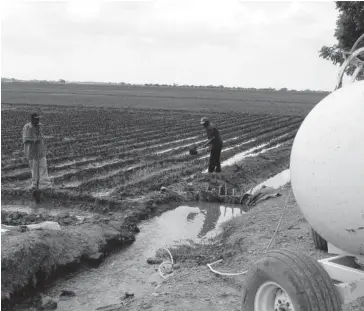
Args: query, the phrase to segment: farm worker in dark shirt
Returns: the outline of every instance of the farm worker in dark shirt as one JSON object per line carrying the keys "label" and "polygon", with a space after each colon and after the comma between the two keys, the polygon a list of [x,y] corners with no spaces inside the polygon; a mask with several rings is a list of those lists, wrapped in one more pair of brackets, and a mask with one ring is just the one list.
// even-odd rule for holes
{"label": "farm worker in dark shirt", "polygon": [[214,125],[205,117],[204,116],[201,120],[201,124],[206,130],[208,141],[202,146],[205,147],[209,145],[211,146],[209,165],[208,170],[209,173],[217,172],[215,173],[221,173],[221,167],[220,158],[221,152],[223,145],[223,143],[218,130],[215,125]]}
{"label": "farm worker in dark shirt", "polygon": [[32,182],[30,188],[32,189],[36,188],[38,175],[38,165],[37,161],[39,158],[39,188],[49,188],[51,185],[48,175],[45,144],[42,132],[42,126],[39,121],[40,116],[36,112],[31,115],[31,122],[27,123],[23,128],[23,132],[22,137],[24,146],[24,150],[25,156],[29,162],[30,167],[32,175]]}

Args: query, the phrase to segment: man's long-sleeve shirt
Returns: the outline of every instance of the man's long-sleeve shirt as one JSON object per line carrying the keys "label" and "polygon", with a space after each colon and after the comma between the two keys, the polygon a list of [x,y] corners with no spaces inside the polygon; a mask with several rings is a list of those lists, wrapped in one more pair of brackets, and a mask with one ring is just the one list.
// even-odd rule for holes
{"label": "man's long-sleeve shirt", "polygon": [[[22,137],[24,146],[24,151],[25,155],[28,160],[33,160],[37,159],[37,157],[40,159],[46,156],[45,144],[44,141],[42,133],[41,125],[40,123],[38,127],[34,127],[31,123],[27,123],[24,127],[23,129],[23,133]],[[39,140],[38,144],[36,141]]]}
{"label": "man's long-sleeve shirt", "polygon": [[220,134],[215,125],[211,124],[206,128],[206,131],[208,139],[210,139],[215,138],[211,141],[210,145],[213,147],[211,148],[222,148],[223,143],[221,138]]}

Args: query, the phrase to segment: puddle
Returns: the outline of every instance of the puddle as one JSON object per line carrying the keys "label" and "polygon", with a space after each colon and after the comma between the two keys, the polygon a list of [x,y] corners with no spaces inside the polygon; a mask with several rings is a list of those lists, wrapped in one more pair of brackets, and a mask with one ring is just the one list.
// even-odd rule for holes
{"label": "puddle", "polygon": [[184,142],[182,141],[192,140],[198,138],[198,136],[192,136],[194,137],[190,137],[182,139],[171,141],[158,145],[160,147],[170,144],[175,143]]}
{"label": "puddle", "polygon": [[93,157],[88,157],[82,158],[78,160],[74,161],[69,160],[65,161],[62,161],[53,166],[53,167],[58,168],[60,168],[72,165],[79,165],[83,163],[84,162],[93,161],[97,159],[99,157],[95,156]]}
{"label": "puddle", "polygon": [[80,169],[97,168],[102,168],[108,165],[117,163],[122,161],[119,159],[111,159],[113,160],[109,160],[98,162],[94,162],[90,163],[85,166],[80,168]]}
{"label": "puddle", "polygon": [[[245,158],[248,157],[253,157],[261,153],[263,153],[269,150],[267,149],[263,152],[263,150],[259,153],[254,154],[252,152],[269,144],[267,143],[257,146],[243,152],[236,154],[232,157],[221,163],[221,167],[230,166],[240,162]],[[206,173],[209,171],[206,169],[201,173]],[[210,155],[206,156],[206,157],[210,157],[208,156]],[[205,157],[201,158],[201,159],[205,158]],[[269,149],[270,150],[274,148]],[[222,153],[224,151],[223,149]]]}
{"label": "puddle", "polygon": [[[100,181],[105,180],[111,177],[115,176],[121,172],[126,172],[138,167],[142,165],[139,164],[137,165],[133,165],[126,168],[117,169],[107,173],[108,174],[98,175],[94,177],[90,178],[89,177],[86,181],[84,180],[67,182],[62,184],[60,188],[69,189],[77,187],[78,187],[84,183],[85,182],[95,181],[98,180]],[[106,190],[101,190],[99,191],[93,192],[93,195],[97,197],[100,192],[103,197]]]}
{"label": "puddle", "polygon": [[192,145],[201,143],[207,140],[205,139],[203,140],[202,140],[191,143],[180,146],[179,146],[172,148],[167,149],[154,153],[157,154],[163,154],[165,153],[173,150],[177,150],[188,147],[188,146],[192,146]]}
{"label": "puddle", "polygon": [[[178,150],[184,148],[207,141],[207,139],[203,139],[205,140],[202,140],[176,147],[160,151],[154,154],[161,154],[174,150]],[[222,152],[228,150],[238,147],[242,145],[256,140],[254,139],[251,140],[238,145],[224,149]],[[189,154],[189,151],[186,151],[182,153],[175,156],[174,157],[174,158],[178,158]],[[236,140],[240,138],[239,136],[224,140],[225,142],[232,141]],[[203,159],[208,157],[209,156],[204,156],[198,159]]]}
{"label": "puddle", "polygon": [[[222,149],[222,153],[239,147],[249,143],[252,142],[253,142],[257,139],[251,139],[249,140],[244,142],[230,147],[224,148]],[[263,144],[265,145],[262,145],[252,148],[245,152],[250,152],[255,150],[256,149],[266,145],[268,144]],[[210,156],[209,154],[199,158],[199,160],[203,159],[211,157]]]}
{"label": "puddle", "polygon": [[64,183],[59,187],[62,188],[66,189],[71,188],[75,188],[80,186],[83,182],[81,181],[74,181],[70,182]]}
{"label": "puddle", "polygon": [[222,152],[223,152],[234,149],[249,143],[252,142],[253,142],[257,139],[251,139],[249,140],[244,142],[230,147],[228,147],[222,150]]}
{"label": "puddle", "polygon": [[256,153],[252,153],[247,155],[246,157],[254,157],[258,155],[259,155],[271,150],[276,149],[284,145],[284,143],[282,144],[278,144],[274,146],[269,148],[265,148],[260,151]]}
{"label": "puddle", "polygon": [[189,206],[185,205],[179,207],[171,211],[167,211],[160,216],[147,221],[140,226],[141,231],[141,235],[146,231],[153,232],[154,239],[148,242],[149,247],[145,250],[145,254],[149,256],[153,256],[155,249],[174,244],[175,241],[190,239],[197,241],[204,238],[213,236],[220,232],[219,224],[233,217],[245,213],[238,207],[230,207],[214,203],[199,202],[198,205]]}
{"label": "puddle", "polygon": [[62,162],[56,165],[52,165],[54,166],[52,167],[59,168],[63,167],[77,164],[77,162],[75,161],[64,161],[66,162]]}
{"label": "puddle", "polygon": [[264,185],[268,187],[270,187],[274,189],[277,189],[286,184],[290,181],[290,169],[286,169],[280,173],[268,179],[262,183],[253,188],[253,191],[251,192],[255,193],[258,190]]}
{"label": "puddle", "polygon": [[93,197],[98,198],[107,197],[111,194],[113,190],[106,190],[108,191],[104,190],[106,191],[92,192],[91,194]]}
{"label": "puddle", "polygon": [[229,139],[223,140],[226,142],[236,140],[240,138],[238,135],[237,137],[234,137]]}
{"label": "puddle", "polygon": [[63,137],[63,140],[66,141],[75,141],[76,139],[72,137]]}
{"label": "puddle", "polygon": [[166,212],[160,216],[146,221],[139,225],[141,231],[136,237],[136,241],[130,246],[118,253],[110,256],[96,269],[90,269],[80,272],[73,276],[58,281],[53,287],[49,288],[45,294],[55,297],[59,296],[60,291],[65,289],[75,291],[77,297],[59,302],[57,310],[64,311],[72,310],[77,311],[89,311],[103,306],[120,303],[120,298],[126,291],[134,293],[135,298],[140,298],[149,293],[152,287],[150,283],[154,281],[161,282],[161,277],[155,270],[158,266],[151,266],[146,263],[147,258],[153,256],[158,249],[168,247],[184,239],[190,239],[197,240],[216,235],[219,230],[218,225],[228,219],[241,213],[239,208],[229,207],[208,203],[203,204],[199,203],[199,206],[181,206],[171,211]]}
{"label": "puddle", "polygon": [[76,169],[70,169],[68,170],[66,171],[68,172],[61,171],[51,174],[49,174],[49,178],[52,179],[59,178],[66,174],[66,173],[68,174],[73,173],[73,174],[78,172],[78,170]]}
{"label": "puddle", "polygon": [[243,152],[236,154],[230,158],[225,161],[224,160],[221,164],[221,167],[230,166],[235,164],[243,160],[246,156],[247,155],[258,149],[259,149],[268,145],[268,143],[266,143],[252,148]]}

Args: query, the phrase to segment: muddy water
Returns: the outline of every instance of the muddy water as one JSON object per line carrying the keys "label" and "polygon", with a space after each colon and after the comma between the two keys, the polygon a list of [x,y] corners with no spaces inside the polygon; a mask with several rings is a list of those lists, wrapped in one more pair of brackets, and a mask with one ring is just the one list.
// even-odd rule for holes
{"label": "muddy water", "polygon": [[215,204],[199,204],[199,206],[181,206],[160,216],[144,222],[139,226],[141,230],[133,244],[120,252],[107,258],[99,268],[83,271],[67,279],[60,280],[44,293],[50,296],[57,298],[63,289],[75,291],[76,297],[59,302],[57,310],[89,311],[112,304],[118,304],[125,291],[134,293],[136,298],[144,297],[150,290],[153,282],[161,283],[162,279],[156,270],[157,266],[151,266],[146,263],[147,258],[153,256],[158,249],[172,245],[176,242],[187,239],[199,240],[216,235],[219,230],[219,224],[232,217],[242,214],[239,208],[222,206]]}
{"label": "muddy water", "polygon": [[270,187],[274,189],[277,189],[286,184],[290,181],[290,171],[288,168],[280,173],[273,176],[262,183],[253,188],[253,193],[255,192],[264,185],[268,187]]}

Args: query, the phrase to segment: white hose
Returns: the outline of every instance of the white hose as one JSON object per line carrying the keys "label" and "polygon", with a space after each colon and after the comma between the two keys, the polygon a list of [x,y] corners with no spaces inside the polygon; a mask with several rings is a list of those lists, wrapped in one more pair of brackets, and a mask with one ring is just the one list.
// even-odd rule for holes
{"label": "white hose", "polygon": [[[273,235],[270,241],[264,251],[264,253],[267,253],[272,244],[281,225],[283,218],[285,214],[285,211],[288,205],[289,200],[291,196],[292,189],[291,188],[287,199],[284,207],[282,210],[282,213],[280,219]],[[244,275],[249,271],[247,270],[242,272],[234,273],[228,273],[220,272],[212,268],[212,265],[219,263],[223,261],[223,259],[221,259],[217,261],[206,265],[208,266],[208,267],[213,273],[224,276],[235,276]]]}
{"label": "white hose", "polygon": [[[274,233],[270,241],[265,249],[263,253],[267,253],[272,244],[281,225],[283,218],[285,214],[285,211],[288,205],[289,200],[291,196],[292,189],[290,189],[288,196],[283,209],[282,210],[281,216]],[[228,273],[220,272],[212,268],[212,265],[219,263],[223,261],[223,259],[219,260],[209,264],[207,264],[207,266],[213,273],[224,276],[235,276],[244,275],[249,271],[247,270],[242,272],[234,273]],[[169,278],[165,276],[161,270],[163,265],[171,265],[172,270],[174,265],[173,257],[170,251],[166,248],[161,248],[166,251],[167,251],[170,257],[170,262],[164,261],[161,263],[158,269],[160,276],[164,279]]]}
{"label": "white hose", "polygon": [[162,271],[161,272],[162,266],[169,265],[171,265],[172,270],[173,269],[174,261],[173,262],[173,257],[169,250],[166,248],[161,248],[166,251],[167,251],[170,257],[170,262],[164,261],[161,263],[158,269],[160,275],[163,279],[167,279],[169,277],[165,277]]}

